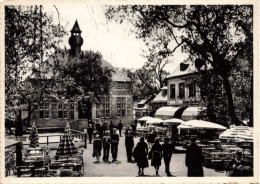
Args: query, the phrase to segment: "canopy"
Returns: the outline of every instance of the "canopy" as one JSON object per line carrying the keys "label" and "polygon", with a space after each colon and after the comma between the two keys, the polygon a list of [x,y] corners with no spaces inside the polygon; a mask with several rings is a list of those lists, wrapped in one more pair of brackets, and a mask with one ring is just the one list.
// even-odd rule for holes
{"label": "canopy", "polygon": [[39,144],[38,139],[39,141],[38,133],[35,123],[33,123],[31,133],[29,137],[30,141],[30,143],[29,147],[36,148],[38,145],[39,147]]}
{"label": "canopy", "polygon": [[169,119],[162,121],[165,123],[179,124],[184,123],[184,121],[180,119],[176,118],[171,118],[173,119]]}
{"label": "canopy", "polygon": [[252,141],[253,139],[253,129],[251,127],[243,126],[231,126],[230,129],[228,129],[221,134],[219,136],[220,139],[226,139],[237,140],[248,141]]}
{"label": "canopy", "polygon": [[201,111],[205,109],[206,108],[200,107],[187,107],[189,108],[185,109],[183,113],[182,112],[182,116],[181,119],[185,121],[192,120],[190,119],[195,119],[196,117],[197,116],[198,116]]}
{"label": "canopy", "polygon": [[156,118],[167,119],[173,118],[175,113],[180,107],[165,106],[160,108],[155,112],[155,116]]}
{"label": "canopy", "polygon": [[145,122],[148,124],[161,123],[163,122],[163,120],[158,118],[152,118],[154,119],[150,119]]}
{"label": "canopy", "polygon": [[192,120],[185,122],[178,126],[177,128],[183,128],[200,129],[214,129],[223,130],[227,129],[227,128],[221,125],[214,123],[206,121],[200,120]]}
{"label": "canopy", "polygon": [[147,116],[145,116],[137,120],[142,121],[146,121],[153,118],[154,117]]}

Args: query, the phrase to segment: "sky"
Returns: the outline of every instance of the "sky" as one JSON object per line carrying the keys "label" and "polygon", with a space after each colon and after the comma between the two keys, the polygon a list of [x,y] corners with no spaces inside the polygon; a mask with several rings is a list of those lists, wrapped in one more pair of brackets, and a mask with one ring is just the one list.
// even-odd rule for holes
{"label": "sky", "polygon": [[[137,39],[134,33],[130,31],[131,24],[127,23],[120,24],[115,22],[110,22],[105,18],[104,11],[104,7],[96,5],[89,6],[77,5],[72,6],[64,5],[56,5],[59,12],[60,22],[65,28],[68,35],[64,36],[63,43],[66,47],[66,48],[70,48],[68,41],[70,36],[70,32],[76,20],[77,20],[82,31],[81,35],[84,41],[82,46],[82,50],[89,50],[98,51],[102,54],[103,58],[115,67],[123,67],[131,69],[131,68],[136,69],[142,67],[146,60],[142,55],[143,54],[143,50],[147,50],[145,45],[142,40]],[[174,57],[174,62],[166,66],[166,70],[171,73],[175,69],[178,64],[184,60],[184,57],[179,48]],[[53,17],[55,18],[59,17],[54,7],[51,6],[46,8],[53,12]]]}

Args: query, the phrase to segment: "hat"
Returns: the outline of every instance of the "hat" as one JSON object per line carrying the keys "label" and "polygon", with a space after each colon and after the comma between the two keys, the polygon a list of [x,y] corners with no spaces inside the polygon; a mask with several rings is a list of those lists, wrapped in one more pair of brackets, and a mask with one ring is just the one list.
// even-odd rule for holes
{"label": "hat", "polygon": [[192,142],[196,142],[196,137],[191,137],[190,140]]}

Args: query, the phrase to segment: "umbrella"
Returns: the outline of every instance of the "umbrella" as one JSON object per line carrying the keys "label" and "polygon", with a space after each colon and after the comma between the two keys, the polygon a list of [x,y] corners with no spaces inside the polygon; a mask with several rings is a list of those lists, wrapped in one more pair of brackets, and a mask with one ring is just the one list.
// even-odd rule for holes
{"label": "umbrella", "polygon": [[153,118],[146,121],[147,124],[162,123],[163,121],[163,120],[158,118]]}
{"label": "umbrella", "polygon": [[165,123],[178,124],[184,123],[184,121],[180,119],[176,118],[171,118],[173,119],[169,119],[162,121]]}
{"label": "umbrella", "polygon": [[185,125],[186,128],[191,127],[189,128],[198,129],[214,129],[223,130],[227,129],[227,128],[221,125],[214,123],[206,121],[200,120],[192,120],[185,122],[178,126],[178,128],[183,128],[181,127]]}
{"label": "umbrella", "polygon": [[61,139],[61,141],[57,150],[56,155],[59,156],[63,155],[67,156],[75,154],[79,153],[78,152],[73,142],[68,130],[66,129],[65,128],[64,134]]}
{"label": "umbrella", "polygon": [[39,144],[38,139],[39,141],[38,133],[35,123],[33,123],[31,133],[29,137],[30,141],[30,143],[29,147],[36,148],[38,145],[39,147]]}
{"label": "umbrella", "polygon": [[150,119],[152,119],[154,118],[149,116],[145,116],[137,120],[142,121],[146,121]]}

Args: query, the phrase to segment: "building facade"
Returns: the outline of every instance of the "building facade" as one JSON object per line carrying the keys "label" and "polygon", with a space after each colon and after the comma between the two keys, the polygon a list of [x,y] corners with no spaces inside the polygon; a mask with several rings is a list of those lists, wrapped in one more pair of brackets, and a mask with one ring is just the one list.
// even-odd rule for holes
{"label": "building facade", "polygon": [[[163,97],[159,98],[164,100],[165,105],[159,108],[155,113],[155,117],[162,118],[162,119],[179,118],[185,120],[196,119],[196,117],[201,111],[205,109],[204,107],[200,107],[199,104],[202,101],[201,96],[200,89],[192,80],[196,74],[194,65],[181,63],[173,72],[171,75],[167,76],[166,80],[167,86],[167,94]],[[158,95],[162,96],[163,91],[162,91]]]}
{"label": "building facade", "polygon": [[[89,119],[96,121],[112,121],[116,123],[120,120],[124,124],[128,124],[132,123],[133,119],[133,99],[132,84],[129,78],[124,74],[106,61],[102,59],[102,67],[107,67],[115,71],[112,74],[112,82],[110,91],[110,95],[101,97],[100,102],[92,103],[91,106],[86,117],[82,116],[83,112],[80,110],[78,102],[67,102],[45,101],[41,103],[38,107],[33,113],[31,118],[31,122],[35,122],[38,127],[64,127],[67,122],[80,122],[82,127],[86,127]],[[77,21],[76,21],[71,31],[71,36],[69,39],[69,43],[71,47],[69,53],[69,58],[77,57],[81,52],[81,47],[83,43],[83,39],[81,36],[81,31]],[[26,111],[23,111],[23,118],[27,115]],[[82,121],[76,121],[82,119]]]}

